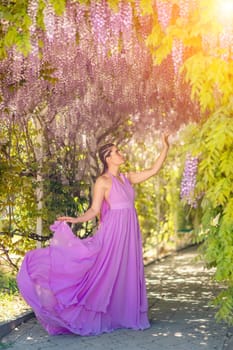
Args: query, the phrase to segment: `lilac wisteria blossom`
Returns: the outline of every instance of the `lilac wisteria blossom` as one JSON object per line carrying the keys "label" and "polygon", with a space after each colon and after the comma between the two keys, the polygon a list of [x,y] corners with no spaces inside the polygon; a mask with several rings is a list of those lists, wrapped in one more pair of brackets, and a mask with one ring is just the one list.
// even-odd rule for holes
{"label": "lilac wisteria blossom", "polygon": [[181,191],[180,193],[181,199],[185,200],[190,206],[196,208],[197,204],[197,199],[195,196],[195,192],[196,180],[198,165],[198,157],[190,156],[192,155],[188,154],[185,163],[182,180],[181,183]]}

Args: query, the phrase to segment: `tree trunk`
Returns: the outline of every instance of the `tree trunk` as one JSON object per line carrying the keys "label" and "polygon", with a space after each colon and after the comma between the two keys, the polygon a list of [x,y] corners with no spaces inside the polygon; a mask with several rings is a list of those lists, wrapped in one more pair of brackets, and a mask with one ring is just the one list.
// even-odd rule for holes
{"label": "tree trunk", "polygon": [[[43,160],[43,131],[40,122],[36,116],[35,120],[35,124],[37,132],[37,144],[35,148],[35,152],[38,165],[37,172],[37,179],[36,177],[37,184],[36,193],[37,205],[37,209],[39,213],[36,223],[36,234],[41,237],[42,236],[43,226],[42,218],[43,200],[43,178],[42,174]],[[41,247],[41,241],[37,241],[37,248]]]}

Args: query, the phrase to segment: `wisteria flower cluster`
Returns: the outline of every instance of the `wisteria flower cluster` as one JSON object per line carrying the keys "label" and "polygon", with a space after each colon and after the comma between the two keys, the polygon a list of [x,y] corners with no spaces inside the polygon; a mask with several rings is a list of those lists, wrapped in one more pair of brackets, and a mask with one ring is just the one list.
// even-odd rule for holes
{"label": "wisteria flower cluster", "polygon": [[188,153],[185,163],[181,185],[181,191],[180,193],[181,199],[185,200],[191,207],[196,208],[197,206],[197,199],[195,195],[196,178],[197,174],[198,166],[198,157],[194,157],[189,154]]}
{"label": "wisteria flower cluster", "polygon": [[183,60],[183,50],[184,52],[183,44],[180,40],[176,40],[176,38],[173,42],[172,52],[172,56],[174,69],[174,72],[177,76],[179,72],[179,70],[180,66],[181,67]]}
{"label": "wisteria flower cluster", "polygon": [[160,1],[162,0],[157,0],[156,3],[157,10],[158,14],[158,18],[159,22],[162,27],[163,30],[167,30],[166,29],[169,24],[171,18],[172,10],[172,4],[168,2]]}
{"label": "wisteria flower cluster", "polygon": [[[43,123],[47,125],[50,133],[62,141],[69,137],[77,137],[77,130],[82,134],[87,132],[95,134],[100,124],[108,127],[122,116],[126,118],[138,115],[137,129],[140,134],[147,128],[155,127],[160,128],[166,127],[177,128],[188,120],[196,120],[199,115],[199,107],[190,101],[190,92],[188,86],[176,88],[174,81],[174,66],[177,72],[183,56],[183,47],[181,42],[174,42],[172,55],[158,67],[154,66],[150,50],[141,38],[146,38],[151,29],[151,16],[143,16],[139,0],[135,0],[135,7],[123,0],[119,1],[117,10],[112,9],[107,0],[85,2],[67,1],[64,14],[57,16],[53,7],[48,1],[43,11],[45,31],[37,28],[36,19],[38,8],[38,0],[29,0],[28,13],[31,19],[31,53],[26,57],[14,48],[9,49],[9,56],[0,62],[0,112],[1,118],[20,120],[27,120],[30,116],[39,115],[46,105],[47,112],[43,116]],[[172,9],[163,0],[157,0],[159,18],[164,26],[169,24]],[[178,91],[182,91],[182,96],[178,96]]]}

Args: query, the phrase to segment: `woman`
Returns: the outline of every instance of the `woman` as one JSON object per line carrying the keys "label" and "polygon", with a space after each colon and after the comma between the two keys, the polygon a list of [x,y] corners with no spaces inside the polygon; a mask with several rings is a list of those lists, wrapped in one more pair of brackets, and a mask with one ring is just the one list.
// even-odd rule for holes
{"label": "woman", "polygon": [[[76,218],[70,217],[59,217],[57,222],[50,228],[55,232],[49,247],[34,250],[27,253],[17,278],[18,284],[22,295],[34,310],[37,317],[48,333],[53,334],[75,333],[81,335],[94,335],[120,328],[145,329],[150,326],[147,315],[148,310],[143,265],[141,237],[134,205],[134,191],[132,185],[145,181],[159,171],[166,157],[169,146],[167,134],[162,136],[163,148],[159,156],[151,168],[137,173],[133,172],[124,175],[119,173],[119,166],[124,163],[124,158],[114,144],[107,144],[100,149],[99,155],[105,169],[95,184],[92,205],[84,214]],[[85,222],[94,218],[101,212],[101,224],[95,235],[82,240],[75,236],[66,222],[72,223]]]}

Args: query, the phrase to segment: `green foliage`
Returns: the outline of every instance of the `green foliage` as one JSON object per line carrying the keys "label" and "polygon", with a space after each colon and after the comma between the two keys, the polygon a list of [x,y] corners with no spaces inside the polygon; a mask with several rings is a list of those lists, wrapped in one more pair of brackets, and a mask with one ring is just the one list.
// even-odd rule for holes
{"label": "green foliage", "polygon": [[[1,141],[0,148],[0,228],[1,236],[0,253],[4,255],[13,269],[17,270],[18,264],[20,260],[20,256],[24,256],[25,251],[35,248],[37,242],[28,237],[36,232],[36,223],[38,217],[42,217],[43,223],[43,236],[47,236],[51,233],[49,229],[50,224],[60,215],[76,216],[80,213],[83,213],[90,206],[90,178],[84,179],[76,179],[78,166],[79,162],[85,162],[86,154],[75,145],[68,145],[59,149],[52,154],[48,147],[55,147],[51,141],[43,145],[45,155],[48,151],[51,155],[49,159],[44,155],[43,164],[38,164],[36,154],[38,150],[41,146],[38,142],[38,136],[42,131],[38,130],[34,119],[25,119],[25,123],[21,125],[13,122],[2,122],[0,130],[0,137]],[[39,171],[42,175],[43,181],[43,209],[39,210],[37,204],[37,190],[39,185],[37,175]],[[94,223],[90,222],[76,227],[80,236],[85,236],[91,233]],[[45,133],[42,137],[46,140],[48,137]],[[12,256],[17,256],[16,260],[12,260]],[[44,133],[48,130],[45,128]]]}
{"label": "green foliage", "polygon": [[36,22],[38,29],[46,30],[45,29],[43,13],[44,10],[46,5],[45,6],[45,2],[43,0],[39,0],[38,3],[38,7],[37,11]]}
{"label": "green foliage", "polygon": [[224,319],[228,324],[232,324],[232,320],[233,300],[233,287],[231,286],[226,290],[222,291],[215,300],[214,303],[214,305],[218,307],[219,309],[216,315],[217,320],[220,321]]}
{"label": "green foliage", "polygon": [[12,275],[8,273],[0,271],[0,293],[8,291],[6,292],[9,294],[14,294],[18,292],[18,289],[15,277]]}
{"label": "green foliage", "polygon": [[[28,0],[19,0],[15,1],[7,1],[1,2],[0,7],[0,19],[4,21],[4,25],[0,23],[0,60],[7,57],[7,53],[9,48],[15,47],[26,56],[30,53],[31,47],[31,40],[30,27],[32,23],[29,15],[28,14]],[[43,0],[38,0],[38,7],[36,17],[36,24],[38,29],[45,30],[44,20],[44,16],[43,12],[46,5],[46,2]],[[53,6],[54,10],[57,15],[61,15],[65,11],[66,0],[50,0],[51,5]]]}
{"label": "green foliage", "polygon": [[138,185],[136,193],[137,197],[136,204],[136,208],[139,214],[138,215],[140,225],[144,239],[145,240],[152,236],[155,240],[155,236],[157,233],[159,222],[159,220],[157,216],[155,202],[156,204],[156,198],[161,190],[158,186],[158,183],[156,187],[155,181],[148,181],[147,183]]}
{"label": "green foliage", "polygon": [[140,6],[142,10],[142,15],[146,15],[154,13],[153,12],[152,2],[149,0],[140,0]]}
{"label": "green foliage", "polygon": [[53,77],[53,75],[56,71],[56,69],[52,67],[51,66],[49,62],[44,62],[40,70],[39,78],[47,81],[53,84],[55,84],[58,80],[58,78]]}
{"label": "green foliage", "polygon": [[[35,192],[35,183],[33,180],[33,167],[36,168],[36,165],[32,158],[32,155],[28,155],[25,151],[26,147],[25,142],[25,134],[19,130],[19,127],[13,123],[3,123],[2,121],[0,132],[2,142],[0,150],[0,211],[1,215],[0,226],[0,231],[7,233],[1,239],[1,250],[6,250],[9,262],[11,258],[9,254],[23,255],[26,249],[31,249],[36,245],[32,242],[19,236],[17,237],[12,237],[12,231],[18,230],[27,236],[27,232],[33,232],[36,219],[38,213],[36,209]],[[12,263],[12,267],[17,269],[17,265],[18,261]]]}
{"label": "green foliage", "polygon": [[60,15],[64,12],[66,3],[66,0],[50,0],[50,2],[52,5],[54,9],[56,14],[59,15]]}
{"label": "green foliage", "polygon": [[[220,307],[216,317],[233,324],[233,317],[232,313],[233,307],[232,296],[233,274],[232,268],[233,252],[233,219],[232,214],[233,206],[232,201],[233,165],[233,103],[232,99],[233,93],[233,62],[230,56],[230,51],[229,47],[222,48],[216,39],[223,31],[225,23],[219,14],[220,2],[206,0],[197,2],[195,9],[189,13],[187,17],[183,18],[178,15],[174,16],[166,30],[162,30],[156,14],[153,17],[153,27],[146,44],[150,47],[155,64],[160,64],[171,54],[174,41],[178,39],[183,43],[184,50],[183,63],[180,72],[191,85],[191,98],[199,102],[203,118],[200,125],[186,133],[191,136],[191,140],[187,140],[189,144],[189,149],[196,155],[200,157],[199,171],[197,184],[196,195],[202,197],[201,204],[202,221],[197,238],[197,242],[204,241],[203,252],[208,266],[216,268],[215,279],[226,285],[226,290],[216,298],[215,303]],[[204,47],[204,39],[212,37],[213,41]],[[167,0],[173,4],[180,6],[180,1]]]}
{"label": "green foliage", "polygon": [[[186,81],[191,82],[192,90],[191,99],[198,99],[203,112],[207,110],[216,110],[220,106],[228,104],[233,93],[233,86],[232,82],[233,76],[233,61],[229,62],[217,57],[208,56],[201,52],[200,52],[187,59],[183,68],[186,73]],[[218,87],[216,91],[216,86]]]}
{"label": "green foliage", "polygon": [[0,11],[1,19],[5,21],[5,26],[1,25],[0,28],[1,35],[0,38],[0,59],[6,58],[7,54],[7,49],[11,47],[16,46],[25,56],[29,53],[31,48],[30,41],[30,33],[29,28],[31,24],[31,20],[27,13],[28,0],[19,0],[21,1],[3,2],[0,5]]}
{"label": "green foliage", "polygon": [[196,132],[196,138],[191,147],[193,153],[200,156],[199,170],[196,195],[205,194],[201,200],[202,216],[202,224],[198,238],[204,241],[202,250],[208,267],[216,267],[215,278],[219,283],[224,283],[226,289],[215,300],[215,305],[219,305],[219,310],[216,316],[219,319],[224,319],[233,325],[232,304],[231,300],[232,296],[233,274],[233,218],[232,214],[233,210],[233,169],[232,165],[233,143],[233,105],[231,101],[227,107],[220,108],[203,123],[199,127],[199,131]]}
{"label": "green foliage", "polygon": [[117,0],[108,0],[108,5],[109,3],[110,8],[117,12],[119,8],[119,1]]}
{"label": "green foliage", "polygon": [[[191,97],[199,102],[202,112],[213,111],[221,106],[228,104],[233,93],[233,87],[232,83],[233,75],[233,62],[230,56],[230,48],[221,48],[216,42],[206,50],[203,49],[203,40],[207,37],[217,37],[222,33],[224,25],[218,15],[218,10],[216,2],[212,1],[197,1],[195,10],[189,13],[187,17],[183,18],[178,15],[172,18],[169,25],[166,30],[162,30],[156,13],[153,14],[153,27],[146,41],[151,51],[155,64],[159,65],[171,54],[174,41],[178,40],[182,42],[184,48],[183,63],[180,72],[185,74],[186,81],[190,83],[192,89],[192,93]],[[179,1],[167,0],[174,6],[180,6]],[[140,3],[147,14],[147,6],[145,0]]]}
{"label": "green foliage", "polygon": [[[0,318],[0,324],[11,321],[12,320],[26,312],[30,310],[30,308],[22,298],[19,293],[17,284],[16,279],[15,273],[10,273],[8,267],[4,264],[4,260],[0,257],[1,266],[0,269],[0,307],[1,311]],[[0,349],[8,348],[3,346],[2,347],[0,342]]]}

